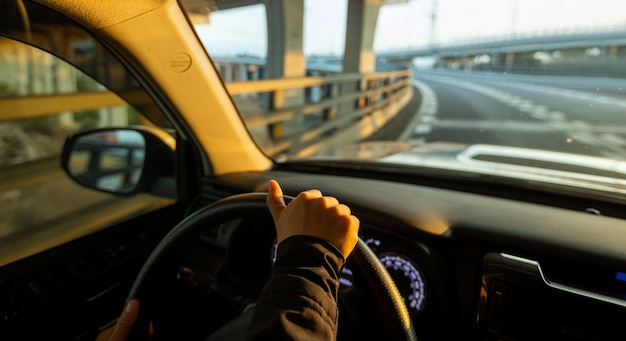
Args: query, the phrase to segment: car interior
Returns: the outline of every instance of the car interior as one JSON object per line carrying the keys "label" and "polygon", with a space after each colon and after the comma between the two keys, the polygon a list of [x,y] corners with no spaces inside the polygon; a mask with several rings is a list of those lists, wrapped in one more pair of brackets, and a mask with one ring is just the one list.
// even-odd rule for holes
{"label": "car interior", "polygon": [[[0,339],[5,340],[94,340],[101,331],[114,324],[128,298],[136,295],[149,311],[157,339],[204,340],[235,321],[256,300],[270,275],[277,245],[273,222],[264,204],[269,180],[277,180],[288,198],[313,187],[349,206],[360,221],[360,244],[342,269],[340,277],[338,339],[497,340],[619,340],[626,317],[626,216],[623,171],[619,164],[584,181],[549,173],[545,178],[499,173],[483,173],[426,162],[420,167],[391,160],[379,162],[334,154],[283,159],[262,152],[228,93],[229,86],[200,44],[190,22],[192,5],[205,2],[164,0],[125,2],[0,0],[0,145],[0,257]],[[590,159],[590,165],[573,166],[563,172],[581,173],[597,161]],[[481,162],[497,164],[486,151]],[[443,154],[453,149],[432,147]],[[62,80],[72,74],[72,84]],[[418,98],[420,87],[411,87]],[[234,325],[240,333],[245,327]]]}

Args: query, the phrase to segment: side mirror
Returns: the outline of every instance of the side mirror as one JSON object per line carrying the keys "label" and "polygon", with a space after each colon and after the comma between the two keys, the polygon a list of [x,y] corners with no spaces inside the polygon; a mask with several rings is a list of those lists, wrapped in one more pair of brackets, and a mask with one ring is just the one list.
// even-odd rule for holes
{"label": "side mirror", "polygon": [[109,193],[120,195],[131,195],[142,192],[171,198],[175,198],[175,167],[174,160],[175,141],[173,137],[161,131],[140,127],[142,128],[108,128],[83,131],[70,136],[66,139],[61,157],[62,167],[73,180],[85,187]]}

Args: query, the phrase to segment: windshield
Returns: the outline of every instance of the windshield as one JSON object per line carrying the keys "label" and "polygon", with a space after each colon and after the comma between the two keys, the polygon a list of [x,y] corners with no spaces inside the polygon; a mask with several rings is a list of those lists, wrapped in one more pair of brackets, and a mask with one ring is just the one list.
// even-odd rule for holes
{"label": "windshield", "polygon": [[479,0],[467,1],[445,0],[304,0],[266,2],[256,1],[211,1],[182,2],[202,42],[218,70],[251,135],[264,152],[278,162],[317,160],[348,160],[413,169],[425,167],[467,173],[611,193],[626,193],[626,148],[626,13],[621,0],[570,1],[566,0]]}

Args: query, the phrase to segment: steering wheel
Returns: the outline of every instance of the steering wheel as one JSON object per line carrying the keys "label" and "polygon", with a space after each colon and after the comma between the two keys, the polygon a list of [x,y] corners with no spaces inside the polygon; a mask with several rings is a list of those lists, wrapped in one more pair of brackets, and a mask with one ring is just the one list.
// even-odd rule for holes
{"label": "steering wheel", "polygon": [[[256,221],[273,221],[266,205],[266,193],[247,193],[228,197],[217,201],[199,210],[185,218],[166,235],[155,248],[142,267],[127,297],[127,301],[136,297],[140,303],[139,316],[128,340],[145,340],[153,307],[157,304],[155,295],[152,291],[165,272],[167,261],[173,257],[177,249],[191,242],[209,226],[216,226],[221,223],[244,217]],[[361,275],[366,287],[362,289],[375,300],[377,319],[383,326],[385,335],[388,339],[399,340],[417,340],[416,335],[408,311],[394,282],[373,251],[359,238],[357,244],[350,257],[352,271]],[[289,202],[294,197],[285,196],[285,201]],[[158,332],[158,328],[155,332],[155,338]],[[234,336],[231,340],[237,340]]]}

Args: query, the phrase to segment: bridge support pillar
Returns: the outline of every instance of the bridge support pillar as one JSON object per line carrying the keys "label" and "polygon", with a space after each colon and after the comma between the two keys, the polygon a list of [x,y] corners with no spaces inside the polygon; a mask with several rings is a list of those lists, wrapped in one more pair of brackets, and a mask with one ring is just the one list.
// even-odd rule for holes
{"label": "bridge support pillar", "polygon": [[508,72],[512,71],[515,61],[515,53],[513,52],[508,52],[506,53],[505,62],[505,68],[506,72]]}
{"label": "bridge support pillar", "polygon": [[[373,44],[377,20],[380,8],[383,4],[385,0],[348,0],[348,6],[346,22],[346,29],[345,46],[343,64],[343,73],[365,73],[374,72],[376,68],[376,59],[373,50]],[[348,82],[341,85],[341,91],[342,95],[346,95],[365,90],[368,86],[368,84]],[[340,107],[339,113],[348,114],[352,113],[355,109],[365,105],[366,98],[360,98],[353,104],[345,104]]]}
{"label": "bridge support pillar", "polygon": [[[304,0],[263,0],[266,8],[268,38],[266,74],[268,79],[277,78],[304,77],[306,73],[306,62],[303,50]],[[270,109],[278,109],[288,106],[296,106],[304,104],[304,92],[300,89],[290,89],[283,91],[276,91],[268,101]],[[293,127],[288,127],[280,125],[270,125],[269,132],[273,138],[279,138],[288,134],[291,129],[297,130],[301,123],[300,120],[291,120]]]}
{"label": "bridge support pillar", "polygon": [[490,55],[490,69],[493,71],[500,71],[501,69],[501,54],[498,52],[491,52]]}
{"label": "bridge support pillar", "polygon": [[306,65],[303,50],[303,33],[304,11],[304,4],[303,0],[265,0],[267,19],[268,38],[267,73],[268,78],[300,77],[305,76],[306,70]]}
{"label": "bridge support pillar", "polygon": [[607,59],[613,60],[617,59],[618,53],[618,46],[616,45],[611,45],[609,46],[605,46],[606,52],[606,56],[609,58]]}
{"label": "bridge support pillar", "polygon": [[349,73],[358,72],[362,73],[375,71],[375,55],[373,51],[373,43],[377,20],[379,11],[384,2],[383,0],[348,0],[347,20],[344,57],[343,64],[343,72]]}

